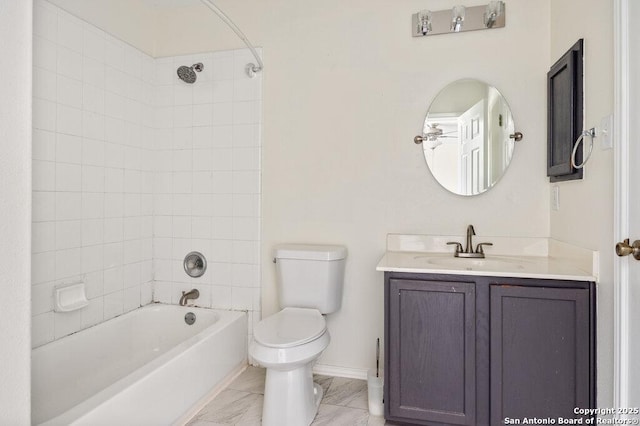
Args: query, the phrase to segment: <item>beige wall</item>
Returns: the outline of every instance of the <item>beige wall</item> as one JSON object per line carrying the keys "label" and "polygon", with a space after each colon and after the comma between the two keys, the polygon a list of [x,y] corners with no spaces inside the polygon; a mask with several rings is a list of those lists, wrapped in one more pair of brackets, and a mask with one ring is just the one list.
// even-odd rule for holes
{"label": "beige wall", "polygon": [[[612,151],[601,151],[597,143],[583,181],[560,183],[560,210],[549,213],[549,188],[545,174],[546,150],[546,71],[579,37],[585,38],[585,127],[599,126],[600,118],[612,112],[613,90],[612,4],[593,0],[513,1],[507,3],[507,25],[505,29],[420,39],[409,37],[410,15],[425,6],[416,0],[399,3],[372,1],[302,3],[293,0],[245,1],[220,0],[216,2],[246,33],[255,44],[264,48],[263,256],[269,260],[271,247],[280,241],[344,243],[350,250],[343,308],[328,320],[334,341],[320,362],[363,369],[372,365],[374,338],[382,335],[382,275],[373,270],[383,251],[386,232],[431,233],[462,233],[467,223],[474,223],[479,235],[546,236],[601,251],[601,283],[598,290],[598,405],[612,405],[612,337],[613,317],[612,226],[613,168]],[[446,83],[462,77],[478,78],[496,86],[507,99],[525,139],[516,146],[513,162],[502,182],[487,194],[467,200],[444,192],[427,171],[420,149],[410,142],[419,131],[428,104]],[[128,6],[128,24],[122,22],[122,0],[101,11],[93,1],[86,13],[93,13],[101,26],[156,57],[241,47],[243,43],[212,14],[196,1],[157,13],[144,4]],[[267,315],[277,310],[273,265],[263,261],[263,311]],[[79,0],[55,0],[59,4],[82,8],[88,3]],[[449,8],[451,3],[441,0],[428,4],[434,10]]]}
{"label": "beige wall", "polygon": [[[467,224],[473,223],[480,237],[494,235],[549,236],[549,187],[545,173],[546,74],[549,54],[549,0],[532,2],[514,1],[507,3],[507,27],[502,29],[415,39],[410,36],[411,14],[425,7],[424,2],[413,0],[398,3],[381,0],[302,2],[294,0],[248,1],[218,0],[218,4],[257,46],[263,47],[265,65],[263,85],[263,238],[262,251],[263,315],[277,311],[274,265],[268,261],[274,244],[284,242],[335,243],[349,247],[343,308],[327,320],[333,340],[320,363],[362,369],[374,366],[375,339],[383,335],[383,276],[374,269],[384,251],[386,233],[463,234]],[[443,190],[428,172],[421,149],[411,141],[420,131],[428,105],[442,87],[455,79],[475,77],[497,87],[512,107],[517,127],[526,137],[517,145],[511,166],[496,188],[481,196],[470,198],[457,197]],[[141,41],[137,46],[157,57],[241,47],[242,43],[208,9],[194,1],[167,11],[151,15],[139,24],[156,35],[153,49]],[[428,4],[434,11],[451,7],[450,1],[438,0]],[[80,0],[57,0],[56,4],[74,4],[82,9]],[[119,35],[133,44],[138,43],[128,30]],[[106,18],[103,28],[112,26]]]}
{"label": "beige wall", "polygon": [[[529,16],[548,16],[548,2],[509,3],[506,29],[421,39],[410,38],[410,15],[423,6],[419,2],[391,3],[380,1],[301,4],[291,1],[270,2],[268,10],[256,2],[253,13],[236,13],[230,2],[218,2],[263,49],[266,67],[264,72],[263,259],[270,259],[272,245],[282,242],[342,243],[349,248],[343,308],[328,319],[332,340],[320,363],[361,369],[374,366],[374,338],[383,336],[382,275],[373,269],[385,249],[385,235],[390,232],[462,234],[467,224],[474,223],[479,235],[511,235],[544,236],[549,235],[548,188],[544,171],[545,151],[545,74],[549,64],[539,60],[548,56],[548,26],[529,20]],[[427,170],[420,148],[411,143],[413,136],[419,132],[429,103],[445,84],[462,77],[475,77],[495,85],[509,101],[519,128],[526,138],[518,147],[507,175],[493,191],[476,198],[460,198],[443,191]],[[273,264],[265,261],[263,265],[263,312],[267,316],[277,309]],[[430,4],[433,9],[449,7],[449,1]]]}
{"label": "beige wall", "polygon": [[0,292],[0,372],[0,424],[25,425],[30,424],[30,248],[31,238],[30,228],[31,210],[31,64],[32,14],[31,2],[3,2],[0,9],[0,69],[13,71],[0,80],[0,166]]}
{"label": "beige wall", "polygon": [[[560,211],[551,211],[551,237],[580,246],[600,250],[600,282],[597,295],[598,305],[597,319],[598,323],[598,402],[600,407],[610,407],[613,403],[613,241],[613,150],[602,151],[597,138],[592,157],[585,169],[584,180],[558,184],[560,193]],[[550,66],[581,37],[585,39],[585,128],[600,127],[600,118],[613,112],[613,3],[593,0],[552,0],[551,5],[551,23]],[[571,24],[567,25],[565,18],[571,16]]]}
{"label": "beige wall", "polygon": [[[548,16],[548,2],[510,2],[506,29],[418,39],[410,37],[410,15],[425,5],[419,2],[360,1],[345,8],[344,3],[334,2],[289,9],[289,25],[272,29],[272,36],[255,42],[264,46],[266,68],[264,102],[264,259],[269,258],[271,246],[281,241],[342,243],[349,248],[343,309],[328,318],[332,343],[319,362],[346,367],[365,368],[374,366],[374,338],[383,336],[383,275],[373,270],[384,252],[386,233],[463,234],[467,224],[473,223],[479,235],[548,236],[548,188],[544,174],[545,136],[545,76],[547,65],[539,59],[548,54],[548,26],[530,21],[529,16]],[[439,90],[451,81],[466,77],[478,78],[497,87],[510,103],[519,130],[526,134],[505,177],[494,190],[475,198],[462,198],[443,191],[427,170],[421,150],[411,140],[420,131],[427,107]],[[263,309],[266,316],[277,308],[272,263],[263,262]],[[450,2],[439,1],[428,4],[435,10],[449,8]]]}

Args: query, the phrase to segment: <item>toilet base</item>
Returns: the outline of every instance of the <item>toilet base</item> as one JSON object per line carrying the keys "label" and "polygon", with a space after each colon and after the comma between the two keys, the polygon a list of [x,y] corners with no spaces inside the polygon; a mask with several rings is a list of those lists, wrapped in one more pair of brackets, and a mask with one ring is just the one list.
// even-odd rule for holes
{"label": "toilet base", "polygon": [[262,426],[307,426],[311,424],[317,413],[323,394],[323,390],[321,386],[313,382],[312,363],[308,363],[295,369],[286,371],[267,368],[266,376],[262,422]]}

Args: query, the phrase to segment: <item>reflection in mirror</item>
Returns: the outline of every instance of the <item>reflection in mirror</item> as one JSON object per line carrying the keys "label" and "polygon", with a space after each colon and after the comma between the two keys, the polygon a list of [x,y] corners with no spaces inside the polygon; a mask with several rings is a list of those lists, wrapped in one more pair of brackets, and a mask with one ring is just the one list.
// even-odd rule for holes
{"label": "reflection in mirror", "polygon": [[422,144],[426,161],[434,177],[446,189],[457,194],[467,196],[483,193],[496,184],[506,170],[512,158],[514,143],[514,125],[512,115],[507,102],[495,88],[477,80],[466,79],[453,82],[440,91],[430,106],[424,122]]}

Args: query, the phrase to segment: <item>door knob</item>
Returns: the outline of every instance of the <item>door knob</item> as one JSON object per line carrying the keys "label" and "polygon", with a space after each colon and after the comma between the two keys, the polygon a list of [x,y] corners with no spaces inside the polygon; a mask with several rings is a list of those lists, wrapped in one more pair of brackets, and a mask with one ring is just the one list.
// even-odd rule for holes
{"label": "door knob", "polygon": [[626,256],[633,254],[633,256],[636,260],[640,260],[640,240],[634,241],[632,245],[629,245],[629,239],[625,239],[624,241],[616,244],[616,254],[621,257]]}

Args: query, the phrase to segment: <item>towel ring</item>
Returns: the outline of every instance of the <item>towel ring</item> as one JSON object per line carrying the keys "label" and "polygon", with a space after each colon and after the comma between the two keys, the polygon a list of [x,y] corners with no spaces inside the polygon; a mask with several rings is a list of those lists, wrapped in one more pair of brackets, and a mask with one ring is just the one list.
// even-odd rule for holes
{"label": "towel ring", "polygon": [[[574,145],[571,156],[571,166],[574,168],[579,169],[583,168],[589,159],[593,151],[594,139],[596,136],[596,128],[592,128],[588,130],[583,130],[580,135],[575,142]],[[581,142],[584,143],[584,137],[589,135],[590,139],[590,145],[588,153],[580,165],[576,164],[575,159],[578,148]]]}

